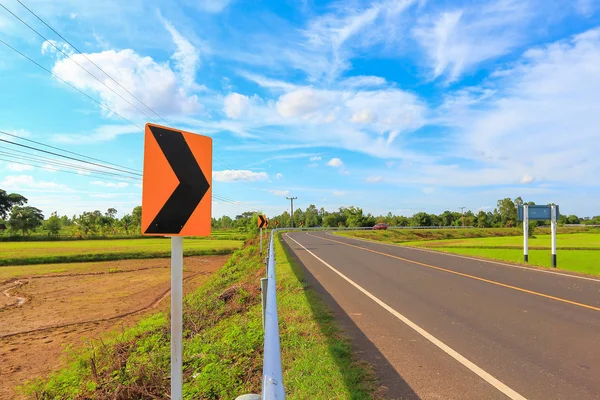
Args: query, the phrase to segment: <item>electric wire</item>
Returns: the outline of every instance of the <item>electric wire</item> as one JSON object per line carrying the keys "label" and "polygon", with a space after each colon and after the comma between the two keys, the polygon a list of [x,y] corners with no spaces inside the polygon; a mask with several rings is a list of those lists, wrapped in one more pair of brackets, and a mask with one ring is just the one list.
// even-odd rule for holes
{"label": "electric wire", "polygon": [[154,121],[153,118],[126,99],[93,74],[90,71],[80,64],[68,54],[66,53],[47,38],[40,33],[34,28],[27,23],[1,3],[0,7],[4,8],[5,10],[35,33],[50,45],[62,54],[96,80],[128,104],[147,117]]}
{"label": "electric wire", "polygon": [[36,65],[40,68],[44,70],[54,77],[58,79],[80,93],[107,110],[112,113],[118,116],[127,122],[131,124],[141,130],[144,129],[129,119],[120,114],[98,100],[89,95],[55,74],[50,70],[20,51],[1,39],[0,38],[0,43],[1,43]]}
{"label": "electric wire", "polygon": [[85,58],[100,71],[111,80],[141,104],[143,105],[155,115],[159,118],[166,123],[168,123],[165,119],[150,107],[137,97],[105,71],[99,66],[95,63],[55,29],[22,2],[19,0],[16,1],[22,6],[53,32],[78,53]]}

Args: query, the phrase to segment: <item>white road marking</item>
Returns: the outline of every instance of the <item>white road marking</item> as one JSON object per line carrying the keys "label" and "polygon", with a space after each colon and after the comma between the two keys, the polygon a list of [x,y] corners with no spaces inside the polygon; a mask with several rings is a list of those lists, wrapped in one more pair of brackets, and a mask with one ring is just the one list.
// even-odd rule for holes
{"label": "white road marking", "polygon": [[505,263],[486,259],[460,255],[454,253],[431,250],[417,247],[400,245],[398,244],[388,243],[360,238],[334,235],[326,231],[325,234],[341,239],[344,238],[352,240],[362,241],[364,242],[389,246],[406,249],[438,254],[449,255],[449,256],[478,261],[488,263],[516,268],[534,272],[539,272],[562,276],[579,279],[587,280],[600,283],[600,279],[593,278],[545,270]]}
{"label": "white road marking", "polygon": [[516,400],[526,400],[526,398],[500,381],[447,345],[432,335],[403,315],[372,294],[329,264],[323,260],[287,234],[285,235],[327,267],[349,283],[365,295],[422,336],[436,346],[491,385],[511,399]]}

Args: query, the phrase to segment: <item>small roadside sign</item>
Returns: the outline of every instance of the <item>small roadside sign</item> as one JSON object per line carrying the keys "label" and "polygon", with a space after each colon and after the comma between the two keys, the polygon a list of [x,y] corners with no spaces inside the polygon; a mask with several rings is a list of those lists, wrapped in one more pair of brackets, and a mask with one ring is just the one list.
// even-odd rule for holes
{"label": "small roadside sign", "polygon": [[258,227],[261,228],[267,228],[268,226],[268,221],[265,215],[259,215],[258,218]]}

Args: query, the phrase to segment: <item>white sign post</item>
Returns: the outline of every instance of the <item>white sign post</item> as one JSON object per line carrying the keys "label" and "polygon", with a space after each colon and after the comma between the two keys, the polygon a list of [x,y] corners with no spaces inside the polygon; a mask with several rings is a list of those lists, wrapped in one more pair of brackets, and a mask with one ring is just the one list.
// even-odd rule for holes
{"label": "white sign post", "polygon": [[527,263],[528,261],[528,241],[529,229],[528,222],[529,224],[528,211],[528,205],[524,204],[523,207],[523,223],[524,245],[524,262]]}
{"label": "white sign post", "polygon": [[263,230],[261,226],[260,231],[260,253],[262,256],[263,250]]}
{"label": "white sign post", "polygon": [[176,237],[171,237],[171,400],[182,400],[182,320],[183,264],[183,250],[182,245],[183,241],[183,237],[180,236]]}
{"label": "white sign post", "polygon": [[556,237],[557,223],[557,219],[556,206],[552,204],[551,209],[551,230],[552,242],[551,246],[552,260],[552,267],[555,268],[557,267],[556,248]]}

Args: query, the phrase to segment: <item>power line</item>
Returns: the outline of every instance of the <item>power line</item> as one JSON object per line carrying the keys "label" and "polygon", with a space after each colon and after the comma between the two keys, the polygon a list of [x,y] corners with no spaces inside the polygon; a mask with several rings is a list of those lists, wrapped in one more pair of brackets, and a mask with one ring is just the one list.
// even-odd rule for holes
{"label": "power line", "polygon": [[[135,177],[125,176],[121,174],[112,172],[99,170],[79,165],[61,161],[55,159],[37,156],[24,152],[20,152],[21,154],[13,152],[8,152],[0,151],[0,154],[4,155],[5,157],[9,157],[28,161],[39,162],[45,163],[52,166],[57,166],[63,168],[71,169],[77,171],[86,171],[104,175],[121,177],[127,179],[132,179],[141,180],[141,178]],[[3,149],[7,149],[4,147],[0,147]]]}
{"label": "power line", "polygon": [[[17,0],[22,6],[56,34],[70,46],[111,80],[115,83],[164,122],[170,124],[167,120],[133,94],[95,63],[62,35],[53,28],[34,12],[19,0]],[[90,75],[104,86],[130,105],[150,119],[154,120],[153,118],[130,102],[80,64],[69,55],[62,50],[40,33],[3,5],[0,4],[3,8],[40,37]],[[221,162],[225,166],[230,169],[235,169],[219,157],[215,155],[214,158]],[[105,106],[104,107],[124,119],[121,115]],[[59,78],[73,88],[78,89],[64,80]],[[33,61],[20,52],[18,53],[32,61]],[[6,45],[17,51],[5,42],[2,42]],[[136,126],[138,126],[129,120],[126,120]],[[51,71],[46,70],[56,77]],[[102,105],[98,101],[91,99]]]}
{"label": "power line", "polygon": [[118,116],[131,124],[141,130],[143,129],[135,123],[113,110],[109,107],[76,87],[70,83],[60,77],[28,56],[23,53],[6,42],[0,38],[0,42],[39,67],[69,86],[82,94],[102,107]]}
{"label": "power line", "polygon": [[127,167],[117,164],[95,158],[91,157],[78,153],[70,151],[53,146],[45,144],[41,142],[29,139],[16,135],[5,132],[2,132],[2,134],[32,143],[40,145],[49,148],[61,151],[65,153],[71,154],[75,155],[106,164],[116,166],[124,169],[128,169],[134,172],[141,172],[132,168]]}
{"label": "power line", "polygon": [[143,114],[152,120],[154,119],[137,107],[114,90],[84,67],[75,60],[68,54],[66,53],[44,36],[3,5],[1,3],[0,6],[3,8],[17,19],[40,37],[45,41],[86,72],[105,87],[111,91],[138,111]]}
{"label": "power line", "polygon": [[[128,182],[103,176],[98,176],[90,173],[89,175],[83,175],[79,173],[62,169],[57,169],[56,172],[60,172],[72,174],[84,177],[90,177],[117,182],[121,182],[128,183]],[[0,158],[0,161],[3,161],[13,163],[30,166],[40,168],[44,168],[44,166],[38,164],[34,164],[22,162]]]}
{"label": "power line", "polygon": [[[93,162],[87,161],[72,157],[53,152],[14,142],[0,138],[0,141],[10,144],[49,154],[76,161],[93,165],[104,168],[122,172],[133,175],[142,176],[142,174],[130,172],[125,170],[104,165]],[[0,133],[4,133],[4,132],[0,130]]]}
{"label": "power line", "polygon": [[86,59],[100,71],[115,83],[136,100],[143,105],[149,110],[166,123],[168,123],[165,119],[156,112],[117,81],[89,58],[69,41],[62,35],[24,4],[19,0],[16,1],[34,16],[47,27],[51,30],[76,51]]}

